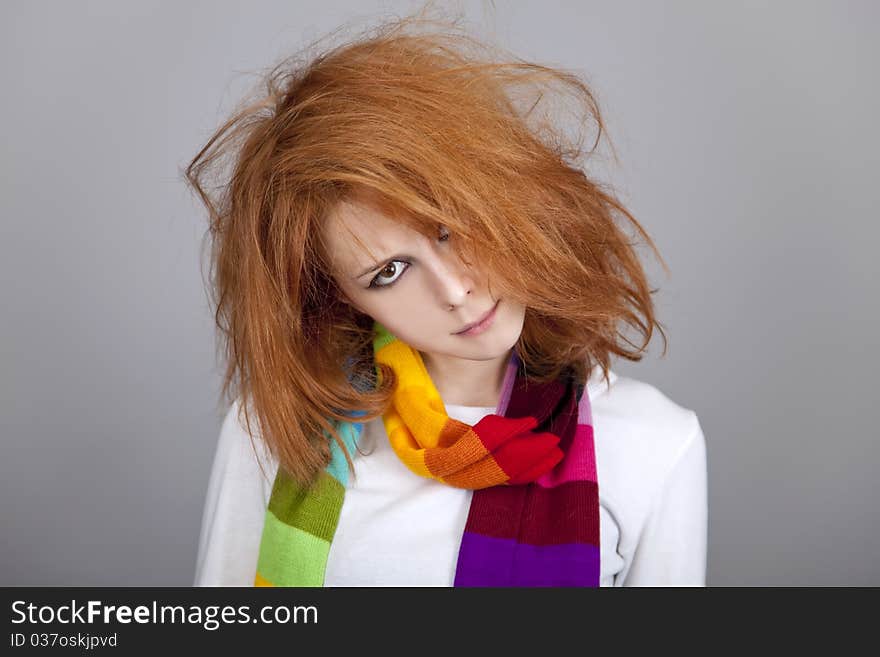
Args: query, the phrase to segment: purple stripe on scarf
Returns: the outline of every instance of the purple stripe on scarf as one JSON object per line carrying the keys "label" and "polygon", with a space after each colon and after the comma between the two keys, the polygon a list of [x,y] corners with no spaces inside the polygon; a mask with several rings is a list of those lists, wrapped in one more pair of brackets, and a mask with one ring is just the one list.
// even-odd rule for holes
{"label": "purple stripe on scarf", "polygon": [[495,413],[499,415],[505,415],[510,399],[513,390],[517,372],[519,365],[519,358],[514,349],[511,353],[502,386],[502,392]]}
{"label": "purple stripe on scarf", "polygon": [[[582,543],[537,546],[518,543],[512,539],[499,539],[469,532],[464,532],[454,584],[458,587],[495,587],[510,586],[517,587],[558,586],[598,587],[600,551],[598,546]],[[511,563],[514,567],[511,573]]]}

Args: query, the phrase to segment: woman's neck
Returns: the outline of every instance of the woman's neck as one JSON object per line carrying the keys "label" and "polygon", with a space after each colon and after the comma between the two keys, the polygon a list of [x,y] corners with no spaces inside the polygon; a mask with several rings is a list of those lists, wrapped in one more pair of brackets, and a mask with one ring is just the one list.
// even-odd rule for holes
{"label": "woman's neck", "polygon": [[445,404],[478,407],[497,407],[500,397],[510,353],[509,350],[499,357],[480,361],[444,356],[434,356],[420,352],[427,371]]}

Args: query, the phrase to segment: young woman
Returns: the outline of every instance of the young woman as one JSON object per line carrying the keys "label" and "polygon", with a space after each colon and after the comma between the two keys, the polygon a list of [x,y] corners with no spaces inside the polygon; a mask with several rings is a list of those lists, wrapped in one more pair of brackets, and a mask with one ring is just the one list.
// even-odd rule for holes
{"label": "young woman", "polygon": [[[612,355],[638,362],[657,326],[649,284],[628,235],[617,222],[627,222],[654,248],[651,238],[609,191],[586,175],[577,160],[584,152],[541,112],[549,98],[573,98],[602,135],[603,125],[591,91],[576,75],[495,55],[462,33],[411,30],[416,21],[403,20],[302,62],[285,61],[267,76],[267,93],[235,113],[191,162],[186,176],[210,212],[216,317],[229,358],[222,391],[231,404],[221,428],[202,521],[195,581],[196,585],[596,586],[705,584],[707,518],[705,441],[697,416],[643,381],[616,375],[609,366]],[[623,335],[629,326],[644,338],[639,347]],[[229,158],[232,169],[222,178],[219,165]],[[207,184],[210,175],[221,176],[219,188]]]}

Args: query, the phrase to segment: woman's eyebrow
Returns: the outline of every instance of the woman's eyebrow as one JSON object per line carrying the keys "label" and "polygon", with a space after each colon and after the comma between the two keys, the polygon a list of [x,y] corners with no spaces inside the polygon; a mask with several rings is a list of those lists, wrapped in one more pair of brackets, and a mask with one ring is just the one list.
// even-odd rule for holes
{"label": "woman's eyebrow", "polygon": [[402,255],[393,255],[388,257],[376,261],[376,262],[361,273],[356,275],[355,280],[359,279],[368,274],[382,267],[386,263],[392,260],[406,258]]}

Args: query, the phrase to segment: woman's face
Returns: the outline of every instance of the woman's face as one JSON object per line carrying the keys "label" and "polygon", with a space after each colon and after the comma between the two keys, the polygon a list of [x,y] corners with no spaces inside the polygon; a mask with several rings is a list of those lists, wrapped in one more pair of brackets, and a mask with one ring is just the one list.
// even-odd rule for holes
{"label": "woman's face", "polygon": [[[433,240],[389,217],[372,204],[351,200],[337,206],[325,226],[325,237],[333,268],[332,275],[350,304],[383,325],[400,340],[435,359],[452,358],[482,361],[504,357],[518,340],[524,323],[525,307],[505,298],[494,298],[489,294],[487,273],[467,266],[457,257],[444,229]],[[495,306],[494,317],[487,329],[475,335],[456,335],[466,326],[483,318]],[[349,230],[361,240],[362,247],[349,234]]]}

